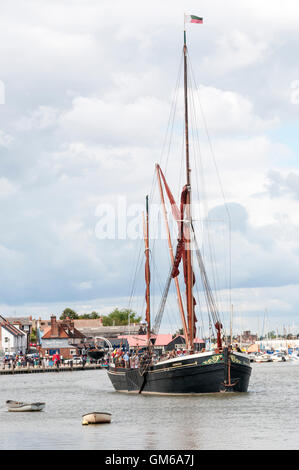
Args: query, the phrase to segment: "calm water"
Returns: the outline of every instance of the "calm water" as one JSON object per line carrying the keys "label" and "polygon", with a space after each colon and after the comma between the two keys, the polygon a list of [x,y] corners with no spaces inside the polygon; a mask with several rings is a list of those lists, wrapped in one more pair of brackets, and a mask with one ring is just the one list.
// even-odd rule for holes
{"label": "calm water", "polygon": [[[246,394],[224,395],[202,395],[198,397],[164,397],[125,395],[114,392],[105,370],[7,376],[0,376],[0,449],[168,449],[299,449],[299,363],[266,363],[253,365],[250,391]],[[8,398],[23,401],[46,401],[45,412],[33,413],[11,413],[6,410],[5,403]],[[93,426],[81,426],[81,415],[92,411],[107,411],[112,413],[112,424]]]}

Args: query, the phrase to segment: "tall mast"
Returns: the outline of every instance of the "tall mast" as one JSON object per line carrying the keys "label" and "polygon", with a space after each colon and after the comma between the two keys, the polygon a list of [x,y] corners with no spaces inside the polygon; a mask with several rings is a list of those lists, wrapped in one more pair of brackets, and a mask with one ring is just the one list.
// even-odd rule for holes
{"label": "tall mast", "polygon": [[145,221],[143,218],[144,232],[145,254],[146,259],[145,266],[146,293],[146,312],[147,332],[147,342],[149,345],[150,337],[150,282],[150,274],[149,251],[149,213],[148,196],[146,196],[146,214]]}
{"label": "tall mast", "polygon": [[186,201],[186,221],[184,233],[186,244],[187,272],[187,286],[186,290],[187,302],[187,310],[188,326],[189,344],[190,350],[194,351],[194,332],[195,328],[194,321],[194,312],[193,291],[192,293],[193,283],[192,256],[191,247],[191,187],[189,149],[189,139],[188,116],[188,97],[187,62],[186,30],[184,33],[184,46],[183,50],[184,54],[184,93],[185,115],[185,135],[186,157],[186,179],[188,191]]}
{"label": "tall mast", "polygon": [[[185,134],[186,156],[186,176],[187,184],[190,188],[190,176],[191,168],[190,170],[189,151],[189,139],[188,116],[188,94],[187,71],[187,54],[186,35],[186,31],[184,31],[184,49],[183,47],[184,55],[184,93],[185,115]],[[190,192],[191,187],[188,191]]]}

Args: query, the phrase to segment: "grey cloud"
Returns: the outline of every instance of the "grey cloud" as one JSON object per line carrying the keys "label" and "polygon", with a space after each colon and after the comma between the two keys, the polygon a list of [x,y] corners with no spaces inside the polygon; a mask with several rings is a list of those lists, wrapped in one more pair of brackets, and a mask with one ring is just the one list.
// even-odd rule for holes
{"label": "grey cloud", "polygon": [[278,171],[272,170],[268,175],[268,181],[267,188],[271,197],[279,197],[285,194],[289,194],[296,199],[299,199],[299,174],[292,171],[285,175]]}
{"label": "grey cloud", "polygon": [[208,219],[225,222],[226,224],[230,223],[230,228],[234,231],[246,232],[248,225],[248,214],[245,208],[241,204],[235,203],[229,203],[222,206],[215,207],[211,210],[210,210],[208,215]]}
{"label": "grey cloud", "polygon": [[[204,251],[209,250],[209,244],[212,240],[214,244],[214,257],[216,261],[219,280],[219,289],[227,288],[227,278],[229,267],[229,246],[231,242],[231,255],[233,287],[238,288],[256,287],[261,288],[276,286],[284,286],[294,283],[299,283],[299,257],[298,244],[293,241],[299,239],[299,227],[287,219],[283,221],[283,226],[280,219],[271,224],[265,224],[261,227],[255,227],[250,223],[246,208],[239,204],[229,203],[225,206],[218,206],[209,211],[208,217],[210,230],[204,239],[203,247]],[[206,257],[211,278],[215,269],[211,263],[209,254]],[[229,217],[231,222],[231,235],[229,235]]]}

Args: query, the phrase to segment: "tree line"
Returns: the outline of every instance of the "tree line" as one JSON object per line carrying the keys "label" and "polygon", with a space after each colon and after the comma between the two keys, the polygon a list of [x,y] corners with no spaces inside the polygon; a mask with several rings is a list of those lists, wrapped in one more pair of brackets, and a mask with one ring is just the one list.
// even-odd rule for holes
{"label": "tree line", "polygon": [[70,308],[65,308],[60,317],[60,320],[65,320],[67,317],[73,320],[80,319],[96,319],[101,318],[102,320],[103,326],[117,326],[126,325],[130,323],[139,323],[141,320],[141,316],[137,316],[136,312],[130,309],[121,309],[115,308],[112,312],[107,315],[100,315],[98,312],[94,311],[89,314],[79,314]]}

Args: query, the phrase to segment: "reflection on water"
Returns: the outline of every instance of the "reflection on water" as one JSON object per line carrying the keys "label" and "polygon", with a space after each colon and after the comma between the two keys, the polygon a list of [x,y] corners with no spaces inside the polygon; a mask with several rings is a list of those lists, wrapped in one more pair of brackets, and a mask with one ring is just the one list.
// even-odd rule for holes
{"label": "reflection on water", "polygon": [[[299,449],[299,432],[296,424],[299,420],[299,365],[295,363],[266,363],[254,365],[248,394],[216,394],[187,397],[146,396],[119,394],[114,392],[105,371],[89,371],[7,376],[0,376],[0,449],[264,449]],[[45,412],[33,413],[8,413],[4,402],[9,399],[24,401],[46,401]],[[93,426],[82,426],[81,417],[84,413],[93,411],[107,411],[112,413],[112,424]]]}

